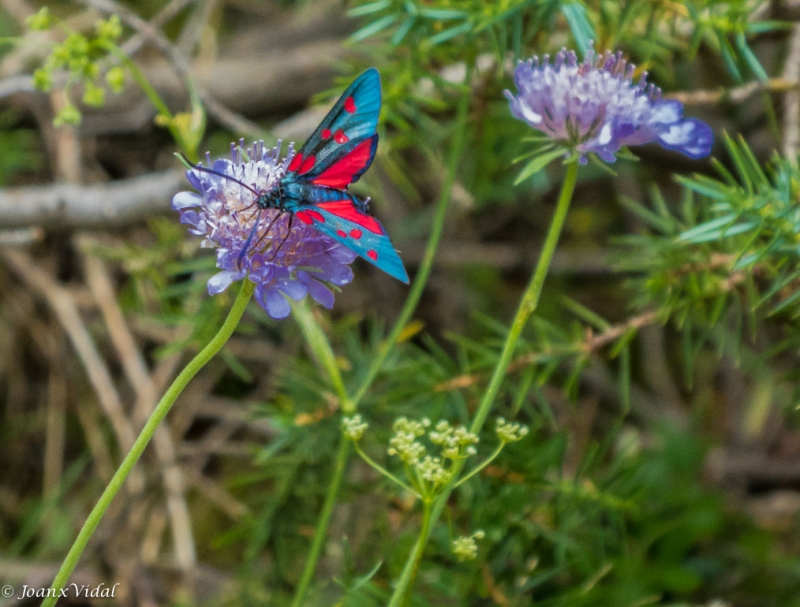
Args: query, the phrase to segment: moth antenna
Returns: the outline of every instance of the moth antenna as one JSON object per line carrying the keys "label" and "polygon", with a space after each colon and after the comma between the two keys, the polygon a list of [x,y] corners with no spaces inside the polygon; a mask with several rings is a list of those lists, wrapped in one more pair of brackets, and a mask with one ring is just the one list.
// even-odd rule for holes
{"label": "moth antenna", "polygon": [[216,175],[236,183],[240,185],[253,193],[256,197],[260,197],[261,193],[239,180],[223,173],[204,167],[201,165],[192,163],[181,153],[175,154],[181,159],[184,164],[192,168],[192,169]]}

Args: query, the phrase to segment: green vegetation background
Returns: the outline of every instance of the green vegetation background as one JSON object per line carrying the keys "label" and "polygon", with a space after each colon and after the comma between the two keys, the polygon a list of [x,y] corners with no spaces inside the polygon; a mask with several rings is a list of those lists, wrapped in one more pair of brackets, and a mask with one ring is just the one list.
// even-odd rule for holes
{"label": "green vegetation background", "polygon": [[[392,422],[399,415],[465,424],[480,398],[547,228],[564,170],[557,161],[515,186],[530,133],[510,116],[504,95],[516,60],[569,48],[617,49],[716,132],[715,161],[694,162],[649,145],[607,169],[594,163],[581,171],[572,209],[535,317],[528,326],[492,415],[529,424],[532,433],[455,492],[424,557],[409,606],[600,606],[679,605],[800,606],[800,434],[797,411],[798,283],[798,81],[800,10],[794,3],[696,0],[572,0],[301,2],[228,1],[187,3],[128,2],[127,9],[148,20],[168,6],[179,9],[159,28],[193,61],[197,79],[218,99],[263,130],[257,136],[304,139],[333,98],[358,72],[373,64],[382,74],[384,100],[377,160],[355,191],[369,196],[413,275],[420,264],[438,196],[452,164],[457,169],[442,242],[423,299],[358,411],[371,423],[361,446],[383,464]],[[180,226],[165,197],[162,211],[120,225],[61,228],[37,220],[0,232],[0,412],[0,583],[46,586],[124,449],[101,405],[114,397],[135,427],[143,388],[124,359],[136,354],[156,391],[219,326],[233,296],[208,297],[204,287],[215,260]],[[275,323],[255,306],[224,354],[197,378],[167,421],[185,491],[171,492],[161,478],[171,463],[149,451],[87,551],[74,577],[88,583],[121,582],[124,593],[113,605],[289,605],[299,581],[332,472],[342,422],[335,392],[292,319]],[[99,109],[80,105],[80,86],[69,93],[84,115],[80,126],[54,129],[51,120],[65,101],[58,95],[21,91],[0,98],[0,182],[5,188],[47,186],[62,180],[95,185],[176,168],[175,144],[131,83]],[[419,505],[351,457],[307,605],[385,605],[419,531]],[[334,312],[314,311],[331,341],[348,390],[355,391],[406,296],[407,288],[357,260],[355,281],[338,294]],[[155,47],[147,45],[132,58],[177,113],[189,108],[185,89]],[[57,33],[0,57],[1,83],[39,67]],[[100,14],[88,3],[50,2],[50,9],[76,30],[89,30]],[[23,35],[23,19],[42,3],[0,1],[2,36]],[[219,157],[239,134],[212,112],[201,148]],[[484,530],[476,560],[459,563],[450,550],[453,538]],[[176,531],[172,498],[185,504],[191,535]],[[90,340],[99,356],[90,362],[75,349],[77,334]],[[479,446],[479,459],[492,451],[497,439],[488,431]],[[451,145],[455,134],[465,136],[463,151],[453,160]],[[59,156],[73,141],[77,170]],[[455,107],[467,98],[467,120],[457,122]],[[114,332],[121,329],[134,339],[122,346]],[[190,567],[176,555],[191,546]],[[92,373],[106,373],[108,394]]]}

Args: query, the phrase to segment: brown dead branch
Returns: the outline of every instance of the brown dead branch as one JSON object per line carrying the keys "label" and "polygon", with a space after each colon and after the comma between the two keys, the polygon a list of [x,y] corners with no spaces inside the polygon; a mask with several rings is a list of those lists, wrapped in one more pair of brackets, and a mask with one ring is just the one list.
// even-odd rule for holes
{"label": "brown dead branch", "polygon": [[171,197],[184,186],[185,180],[182,171],[168,171],[99,185],[87,186],[68,184],[0,189],[0,223],[6,228],[24,228],[39,227],[55,230],[95,227],[110,228],[119,227],[140,221],[152,214],[169,211]]}
{"label": "brown dead branch", "polygon": [[[113,427],[122,452],[127,452],[133,444],[136,434],[123,409],[121,400],[115,387],[109,371],[79,313],[78,308],[68,292],[38,267],[28,255],[18,250],[4,249],[2,255],[6,263],[24,283],[46,301],[55,314],[71,341],[93,387],[100,403]],[[144,486],[144,479],[140,471],[134,469],[129,477],[127,486],[134,493],[140,493]]]}

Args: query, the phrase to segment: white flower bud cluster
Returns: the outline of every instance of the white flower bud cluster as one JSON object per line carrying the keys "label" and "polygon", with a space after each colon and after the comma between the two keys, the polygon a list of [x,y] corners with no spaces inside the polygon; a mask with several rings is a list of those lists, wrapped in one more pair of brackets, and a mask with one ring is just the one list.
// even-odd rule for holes
{"label": "white flower bud cluster", "polygon": [[394,436],[390,439],[387,453],[391,456],[398,456],[405,464],[414,465],[418,464],[426,452],[425,446],[416,441],[417,438],[425,434],[426,428],[430,426],[430,421],[426,418],[420,421],[415,421],[409,420],[405,417],[400,417],[393,424]]}
{"label": "white flower bud cluster", "polygon": [[518,441],[525,437],[529,432],[528,427],[517,423],[508,422],[503,418],[497,418],[496,425],[496,433],[500,441],[504,443],[509,443]]}
{"label": "white flower bud cluster", "polygon": [[441,458],[428,455],[415,466],[421,477],[435,486],[445,484],[448,479],[448,470],[443,466],[443,462]]}
{"label": "white flower bud cluster", "polygon": [[360,414],[356,414],[351,417],[346,417],[342,419],[342,430],[346,438],[353,441],[359,441],[368,427],[368,423],[364,422]]}
{"label": "white flower bud cluster", "polygon": [[473,434],[463,427],[455,428],[444,420],[437,423],[433,431],[429,432],[429,438],[432,443],[442,446],[441,453],[443,457],[453,460],[476,454],[477,451],[473,445],[479,442],[477,435]]}
{"label": "white flower bud cluster", "polygon": [[452,541],[452,550],[459,562],[464,562],[470,560],[474,560],[477,556],[478,547],[476,541],[482,539],[485,535],[483,531],[480,530],[475,532],[472,536],[462,536]]}

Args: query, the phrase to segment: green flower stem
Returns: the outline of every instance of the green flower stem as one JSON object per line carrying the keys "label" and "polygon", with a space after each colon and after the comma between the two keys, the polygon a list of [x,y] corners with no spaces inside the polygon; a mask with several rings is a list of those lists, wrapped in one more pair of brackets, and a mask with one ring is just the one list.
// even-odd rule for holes
{"label": "green flower stem", "polygon": [[[456,127],[453,137],[447,171],[440,193],[427,246],[412,288],[390,334],[383,343],[368,370],[353,400],[356,406],[365,395],[415,310],[424,290],[433,265],[441,237],[448,207],[465,143],[466,123],[471,95],[467,92],[462,95],[457,108],[455,123]],[[465,81],[469,83],[473,71],[469,67]]]}
{"label": "green flower stem", "polygon": [[[393,327],[368,369],[360,387],[351,401],[351,413],[355,412],[412,315],[420,299],[431,271],[442,233],[445,219],[465,141],[466,122],[471,96],[466,92],[458,104],[456,118],[456,127],[452,143],[448,168],[437,203],[434,219],[425,253],[411,290]],[[306,562],[303,574],[295,592],[292,607],[301,607],[311,582],[328,528],[333,507],[337,498],[349,454],[349,440],[342,435],[335,463],[336,472],[331,480],[326,496],[325,505],[316,526],[311,552]],[[472,67],[467,70],[466,83],[471,79]]]}
{"label": "green flower stem", "polygon": [[419,536],[412,552],[409,556],[407,563],[397,584],[395,590],[387,607],[401,607],[405,599],[405,589],[411,588],[416,577],[423,554],[426,546],[432,523],[432,503],[427,500],[424,504],[422,523]]}
{"label": "green flower stem", "polygon": [[[206,363],[218,353],[236,329],[255,288],[255,284],[249,280],[244,280],[239,293],[225,321],[219,331],[191,362],[183,370],[174,381],[158,404],[88,517],[66,557],[51,586],[57,589],[64,588],[82,553],[111,503],[151,439],[159,425],[189,382]],[[57,597],[49,596],[42,602],[42,607],[54,607]]]}
{"label": "green flower stem", "polygon": [[[173,138],[182,150],[192,162],[196,162],[198,158],[196,146],[190,145],[181,129],[177,127],[173,116],[166,104],[156,90],[150,83],[136,64],[115,44],[108,43],[103,46],[122,63],[128,70],[133,78],[159,113]],[[193,98],[194,84],[188,81],[187,86]]]}
{"label": "green flower stem", "polygon": [[173,117],[166,104],[135,63],[117,46],[111,43],[107,43],[102,45],[123,64],[128,70],[135,81],[142,89],[150,101],[160,114],[169,119]]}
{"label": "green flower stem", "polygon": [[451,488],[454,489],[461,485],[478,473],[491,463],[500,453],[507,443],[501,441],[492,454],[483,462],[467,474],[459,479]]}
{"label": "green flower stem", "polygon": [[[504,379],[519,337],[528,320],[537,307],[542,288],[569,208],[577,179],[578,164],[574,162],[567,165],[567,171],[554,215],[540,256],[532,278],[522,297],[519,307],[508,334],[501,354],[489,384],[476,412],[470,431],[479,435]],[[399,605],[402,598],[409,592],[418,551],[424,550],[430,531],[429,527],[425,534],[421,534],[419,540],[407,562],[396,587],[390,605]],[[433,523],[438,519],[456,485],[459,473],[463,467],[465,460],[461,460],[454,465],[452,478],[434,503],[431,518]]]}
{"label": "green flower stem", "polygon": [[336,358],[329,341],[316,319],[306,299],[292,305],[293,312],[307,343],[318,363],[327,373],[340,401],[340,407],[343,414],[350,415],[355,412],[355,407],[347,393]]}
{"label": "green flower stem", "polygon": [[415,495],[419,498],[423,497],[419,492],[402,481],[394,475],[371,459],[360,447],[358,443],[354,443],[354,448],[357,454],[369,465],[379,473],[391,480],[405,490]]}
{"label": "green flower stem", "polygon": [[319,558],[327,536],[327,530],[338,496],[338,491],[344,475],[350,451],[351,443],[342,436],[339,445],[335,461],[333,474],[321,513],[318,520],[311,548],[300,580],[290,607],[300,607],[305,604],[305,598],[314,575]]}
{"label": "green flower stem", "polygon": [[577,178],[578,162],[568,164],[565,178],[554,215],[533,276],[522,298],[517,312],[510,329],[500,358],[473,420],[470,431],[476,435],[480,433],[502,383],[514,352],[520,335],[530,317],[537,307],[545,279],[563,227],[572,198]]}

